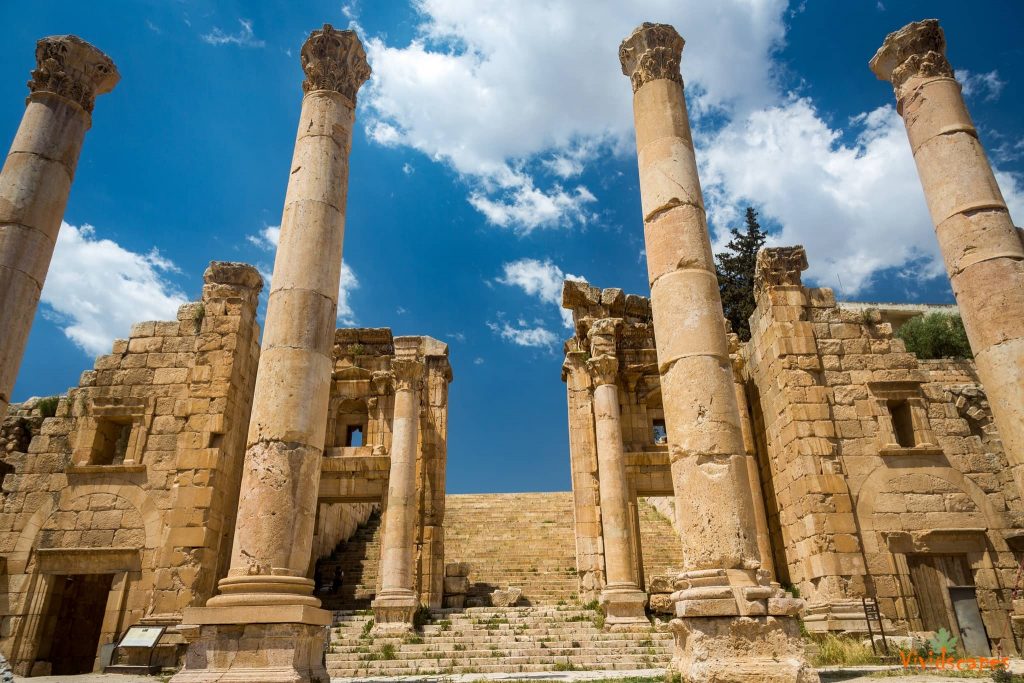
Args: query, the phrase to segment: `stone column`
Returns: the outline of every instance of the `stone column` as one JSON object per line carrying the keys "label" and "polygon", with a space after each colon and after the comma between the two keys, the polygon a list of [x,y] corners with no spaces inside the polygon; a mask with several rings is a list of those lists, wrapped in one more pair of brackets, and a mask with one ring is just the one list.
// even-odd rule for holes
{"label": "stone column", "polygon": [[622,321],[614,318],[594,321],[589,334],[593,357],[587,362],[594,384],[594,406],[601,514],[601,524],[604,549],[606,583],[601,593],[600,602],[606,612],[606,624],[613,630],[633,629],[638,626],[649,628],[650,624],[645,615],[647,596],[637,585],[633,549],[633,531],[629,505],[629,488],[623,447],[618,394],[618,359],[614,356],[616,328]]}
{"label": "stone column", "polygon": [[[686,570],[676,579],[676,613],[685,620],[673,620],[677,648],[673,664],[687,679],[730,681],[804,681],[817,679],[805,664],[795,614],[801,604],[770,585],[770,575],[760,567],[754,510],[719,292],[683,92],[680,63],[684,41],[672,26],[644,23],[622,43],[619,54],[623,72],[632,82],[641,194],[655,336],[677,512]],[[738,628],[734,622],[741,617],[747,623]]]}
{"label": "stone column", "polygon": [[43,37],[36,45],[36,67],[32,72],[25,112],[0,175],[0,331],[0,420],[6,414],[64,213],[85,133],[89,129],[96,96],[112,91],[120,78],[112,59],[75,35]]}
{"label": "stone column", "polygon": [[391,365],[396,383],[387,503],[385,508],[380,568],[382,577],[381,588],[372,605],[375,617],[374,631],[382,635],[409,632],[413,626],[413,618],[419,603],[418,596],[414,589],[414,534],[417,514],[416,487],[416,468],[420,404],[420,387],[425,365],[415,359],[395,358]]}
{"label": "stone column", "polygon": [[306,577],[310,563],[333,363],[332,354],[342,253],[349,154],[357,90],[371,74],[357,34],[327,26],[313,32],[301,49],[304,95],[285,203],[253,399],[229,575],[218,583],[221,594],[209,600],[205,608],[186,610],[183,623],[203,625],[175,682],[220,680],[227,670],[258,670],[258,681],[303,681],[327,679],[322,663],[325,629],[332,617],[312,594],[314,581]]}
{"label": "stone column", "polygon": [[904,119],[911,147],[951,283],[998,430],[1019,487],[1024,491],[1024,245],[1015,229],[945,53],[945,37],[937,21],[933,19],[910,24],[888,35],[869,66],[880,79],[893,82],[898,111]]}

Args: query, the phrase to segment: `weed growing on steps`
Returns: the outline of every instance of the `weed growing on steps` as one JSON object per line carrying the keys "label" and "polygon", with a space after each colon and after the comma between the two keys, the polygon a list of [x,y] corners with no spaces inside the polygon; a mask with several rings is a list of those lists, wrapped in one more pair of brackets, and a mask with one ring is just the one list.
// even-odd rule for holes
{"label": "weed growing on steps", "polygon": [[360,637],[362,639],[368,639],[372,641],[371,632],[375,623],[372,618],[364,623]]}

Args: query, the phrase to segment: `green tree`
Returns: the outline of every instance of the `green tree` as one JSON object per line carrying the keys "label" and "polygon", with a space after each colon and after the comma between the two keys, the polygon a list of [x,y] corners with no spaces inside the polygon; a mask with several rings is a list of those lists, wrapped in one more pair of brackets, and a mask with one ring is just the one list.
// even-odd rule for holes
{"label": "green tree", "polygon": [[907,351],[914,353],[920,359],[957,358],[973,358],[973,356],[962,320],[959,315],[939,312],[934,312],[929,314],[915,317],[906,322],[896,331],[895,336],[904,341]]}
{"label": "green tree", "polygon": [[755,308],[754,291],[754,277],[757,253],[765,243],[767,236],[759,224],[757,211],[747,206],[745,217],[745,231],[731,227],[732,238],[725,247],[728,251],[716,254],[716,270],[725,317],[730,321],[733,330],[744,341],[750,339],[749,318]]}

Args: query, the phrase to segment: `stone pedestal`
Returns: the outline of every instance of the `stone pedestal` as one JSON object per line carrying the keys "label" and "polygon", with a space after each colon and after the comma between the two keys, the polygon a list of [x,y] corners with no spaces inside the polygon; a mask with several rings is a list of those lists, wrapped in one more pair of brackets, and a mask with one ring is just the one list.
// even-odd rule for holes
{"label": "stone pedestal", "polygon": [[95,96],[112,91],[120,78],[112,60],[99,50],[77,37],[68,35],[43,38],[36,43],[36,67],[28,84],[30,91],[23,117],[0,175],[0,331],[0,420],[5,415],[51,259],[86,131],[90,128]]}
{"label": "stone pedestal", "polygon": [[419,597],[414,589],[414,530],[417,510],[416,499],[416,465],[420,411],[419,398],[424,365],[415,359],[397,357],[391,362],[395,383],[395,402],[387,502],[385,506],[380,571],[382,576],[381,589],[372,605],[375,615],[374,634],[391,635],[409,632],[413,627],[413,618],[419,604]]}
{"label": "stone pedestal", "polygon": [[650,628],[645,611],[648,596],[637,586],[633,552],[633,531],[629,507],[630,497],[623,448],[617,379],[619,362],[615,355],[617,327],[622,323],[617,319],[604,319],[593,322],[589,335],[592,357],[587,363],[594,383],[594,406],[601,514],[601,522],[607,582],[598,599],[606,614],[606,625],[612,630],[634,629],[638,627]]}
{"label": "stone pedestal", "polygon": [[342,251],[349,154],[357,91],[370,73],[360,41],[353,31],[337,31],[327,25],[311,34],[301,51],[304,97],[286,197],[256,381],[244,463],[230,570],[218,584],[221,594],[207,601],[207,607],[188,609],[182,622],[199,628],[187,655],[190,665],[172,680],[176,682],[247,680],[300,682],[327,680],[323,671],[324,627],[332,619],[313,595],[314,581],[306,578],[310,567],[333,362],[332,355]]}
{"label": "stone pedestal", "polygon": [[889,35],[870,63],[871,70],[881,79],[893,82],[899,112],[904,119],[910,144],[951,283],[999,434],[1019,487],[1024,492],[1024,243],[1015,229],[945,53],[945,37],[935,19],[912,23]]}
{"label": "stone pedestal", "polygon": [[271,683],[330,683],[324,664],[324,654],[329,634],[330,614],[322,610],[305,607],[287,606],[276,608],[259,607],[239,608],[194,608],[185,610],[183,621],[191,625],[181,629],[189,643],[184,666],[172,679],[177,683],[249,683],[256,681]]}
{"label": "stone pedestal", "polygon": [[[676,507],[686,570],[677,581],[675,630],[677,634],[676,667],[686,679],[716,681],[801,681],[817,679],[804,663],[794,612],[803,604],[770,585],[767,572],[757,573],[760,563],[756,519],[720,297],[684,97],[680,63],[684,41],[672,26],[646,23],[634,31],[620,46],[620,62],[632,85],[641,194],[652,311]],[[793,661],[785,666],[766,668],[768,646],[770,642],[776,656],[792,653]]]}

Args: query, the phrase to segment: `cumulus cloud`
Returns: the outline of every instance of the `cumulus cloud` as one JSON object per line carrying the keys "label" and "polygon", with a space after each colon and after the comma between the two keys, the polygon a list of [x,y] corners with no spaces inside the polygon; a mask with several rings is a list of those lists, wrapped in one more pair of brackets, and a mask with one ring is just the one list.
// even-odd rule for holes
{"label": "cumulus cloud", "polygon": [[520,288],[526,295],[538,298],[543,303],[554,305],[559,310],[564,326],[571,329],[573,324],[571,311],[561,308],[561,294],[564,280],[587,281],[584,277],[566,273],[549,259],[542,261],[528,257],[503,264],[503,276],[496,279],[499,283]]}
{"label": "cumulus cloud", "polygon": [[261,48],[265,47],[265,41],[256,38],[254,34],[252,21],[248,19],[238,18],[240,28],[238,32],[231,34],[224,31],[219,27],[214,27],[211,32],[200,36],[202,41],[212,45],[216,46],[227,45],[234,45],[242,47]]}
{"label": "cumulus cloud", "polygon": [[[359,279],[346,262],[342,261],[337,306],[337,320],[340,325],[351,326],[356,324],[355,314],[351,306],[349,298],[351,292],[359,287]],[[275,251],[278,245],[280,236],[280,226],[266,226],[254,235],[249,235],[245,238],[254,245],[266,251]],[[266,283],[265,291],[269,293],[272,275],[264,266],[260,269]]]}
{"label": "cumulus cloud", "polygon": [[977,97],[987,101],[996,101],[1007,83],[1000,78],[997,69],[986,73],[977,73],[966,70],[955,70],[955,77],[961,83],[963,96],[967,98]]}
{"label": "cumulus cloud", "polygon": [[519,319],[514,326],[505,321],[499,323],[491,322],[487,323],[488,328],[497,334],[503,339],[519,346],[538,348],[552,348],[559,340],[556,334],[540,325],[531,326],[526,321]]}
{"label": "cumulus cloud", "polygon": [[174,320],[178,307],[188,300],[175,284],[167,279],[167,275],[179,272],[173,263],[161,256],[156,248],[145,254],[133,252],[108,239],[99,238],[94,227],[87,224],[77,227],[63,221],[41,298],[45,315],[61,326],[66,336],[77,346],[90,355],[109,353],[114,339],[127,337],[133,323],[148,320]]}
{"label": "cumulus cloud", "polygon": [[[721,227],[738,221],[737,209],[751,202],[783,228],[771,238],[773,243],[805,245],[809,254],[809,278],[831,287],[841,282],[844,295],[853,295],[870,284],[872,276],[882,270],[912,265],[917,278],[934,278],[945,273],[902,121],[890,105],[853,117],[846,132],[853,135],[852,143],[842,143],[843,131],[826,125],[809,99],[794,99],[784,104],[759,111],[729,123],[699,151],[710,219]],[[1003,190],[1012,206],[1021,202],[1019,188],[1011,175],[1000,174]]]}
{"label": "cumulus cloud", "polygon": [[469,201],[493,224],[525,232],[541,227],[564,227],[590,220],[587,207],[595,198],[587,186],[566,187],[563,181],[580,175],[586,162],[603,149],[627,149],[632,143],[630,88],[618,62],[617,46],[638,24],[651,19],[675,24],[688,39],[686,68],[697,111],[741,110],[774,97],[770,52],[783,40],[785,0],[726,0],[710,3],[693,0],[647,0],[631,3],[603,0],[584,2],[415,0],[419,18],[417,34],[407,45],[389,45],[383,37],[371,38],[366,45],[375,75],[362,94],[368,113],[367,133],[379,144],[408,146],[449,165],[469,182]]}

